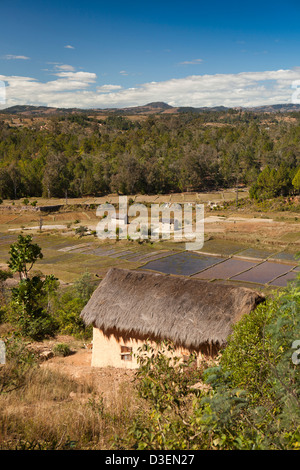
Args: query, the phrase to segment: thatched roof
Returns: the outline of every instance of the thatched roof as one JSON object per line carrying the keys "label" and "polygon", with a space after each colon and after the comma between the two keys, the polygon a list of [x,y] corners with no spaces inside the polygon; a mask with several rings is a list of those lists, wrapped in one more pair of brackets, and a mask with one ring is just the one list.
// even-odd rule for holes
{"label": "thatched roof", "polygon": [[92,325],[104,331],[117,330],[120,334],[125,333],[134,336],[150,336],[160,339],[168,339],[189,348],[198,348],[204,344],[224,345],[228,336],[232,330],[232,325],[244,315],[249,313],[260,302],[265,299],[262,295],[248,288],[228,285],[211,283],[195,279],[178,277],[160,274],[133,271],[122,269],[112,268],[108,272],[81,313],[81,317],[87,325]]}

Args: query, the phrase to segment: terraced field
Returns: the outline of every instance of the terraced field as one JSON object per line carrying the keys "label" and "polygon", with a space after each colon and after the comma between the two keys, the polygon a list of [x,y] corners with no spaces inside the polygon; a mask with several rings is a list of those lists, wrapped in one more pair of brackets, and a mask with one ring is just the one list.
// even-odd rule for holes
{"label": "terraced field", "polygon": [[[63,204],[53,211],[45,212],[22,207],[21,202],[9,207],[0,206],[0,268],[6,267],[10,244],[17,240],[18,233],[31,234],[35,242],[41,246],[44,257],[35,264],[35,269],[45,274],[55,274],[63,284],[71,283],[87,270],[100,280],[110,267],[116,267],[158,272],[168,275],[189,276],[213,282],[225,282],[252,286],[262,289],[271,289],[285,287],[287,283],[295,278],[299,269],[295,254],[300,251],[300,225],[296,214],[261,214],[205,210],[205,243],[201,250],[194,252],[186,251],[185,243],[172,240],[145,241],[121,240],[100,240],[93,233],[100,219],[96,217],[96,204],[104,201],[89,200],[86,207],[82,206],[83,201],[69,201],[69,205],[64,205],[62,201],[53,201]],[[148,204],[155,202],[186,202],[196,195],[171,195],[169,196],[136,196],[134,201]],[[84,226],[91,234],[81,237],[75,233],[80,226]],[[206,200],[213,200],[221,196],[215,194],[202,196]],[[114,203],[117,196],[106,197],[107,202]],[[197,203],[201,199],[198,194]],[[48,201],[39,201],[40,204]]]}

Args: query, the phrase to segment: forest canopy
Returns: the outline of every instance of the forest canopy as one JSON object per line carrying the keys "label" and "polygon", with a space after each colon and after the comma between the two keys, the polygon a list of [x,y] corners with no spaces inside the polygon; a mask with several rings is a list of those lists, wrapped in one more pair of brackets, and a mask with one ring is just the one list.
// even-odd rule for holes
{"label": "forest canopy", "polygon": [[179,114],[139,116],[134,117],[114,115],[102,117],[77,113],[45,118],[19,118],[21,125],[16,126],[7,115],[0,123],[0,199],[13,199],[28,197],[80,197],[89,195],[98,196],[113,192],[124,194],[151,194],[172,192],[213,190],[243,184],[252,188],[250,195],[255,198],[261,198],[300,193],[300,150],[299,146],[300,128],[300,112],[270,114],[230,110],[195,113],[188,112]]}

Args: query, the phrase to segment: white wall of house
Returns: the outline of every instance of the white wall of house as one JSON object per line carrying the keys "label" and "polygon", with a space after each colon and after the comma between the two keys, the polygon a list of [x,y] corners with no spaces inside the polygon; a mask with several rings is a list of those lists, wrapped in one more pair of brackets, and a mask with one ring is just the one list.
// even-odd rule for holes
{"label": "white wall of house", "polygon": [[[100,329],[94,328],[93,331],[93,340],[92,361],[91,365],[94,367],[113,367],[120,368],[135,369],[139,367],[136,357],[139,348],[142,347],[145,342],[137,338],[126,339],[112,335],[108,336],[103,333]],[[175,356],[182,357],[182,361],[189,356],[191,352],[187,349],[179,347],[175,349]],[[157,348],[157,344],[153,342],[148,342],[152,347]],[[197,362],[201,360],[203,356],[200,352],[198,355]],[[131,348],[131,351],[126,351],[126,348]]]}

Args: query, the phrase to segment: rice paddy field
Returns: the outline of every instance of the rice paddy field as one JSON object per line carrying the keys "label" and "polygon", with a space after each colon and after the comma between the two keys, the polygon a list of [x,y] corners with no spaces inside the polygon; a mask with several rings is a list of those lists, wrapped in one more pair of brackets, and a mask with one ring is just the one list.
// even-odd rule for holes
{"label": "rice paddy field", "polygon": [[[35,264],[35,270],[45,274],[53,274],[60,279],[62,284],[70,284],[84,272],[88,271],[100,280],[110,267],[116,267],[156,272],[168,275],[193,277],[212,282],[226,282],[266,289],[282,288],[295,278],[299,269],[296,255],[300,250],[300,225],[297,214],[285,213],[256,213],[236,211],[211,210],[208,203],[215,202],[220,204],[225,200],[235,198],[235,191],[225,193],[197,194],[176,194],[161,196],[133,196],[131,201],[145,204],[175,202],[200,202],[205,204],[204,227],[205,242],[201,249],[193,252],[187,251],[185,243],[172,240],[144,241],[98,239],[94,232],[99,221],[96,214],[97,204],[108,202],[117,204],[118,198],[115,194],[104,198],[79,200],[39,200],[36,207],[22,205],[22,201],[16,201],[13,205],[5,201],[0,207],[0,268],[5,268],[9,257],[8,253],[10,245],[17,240],[18,234],[31,234],[34,241],[41,246],[44,257]],[[79,236],[75,230],[83,226],[88,230],[84,236]],[[52,206],[52,210],[43,210],[42,206]],[[242,193],[239,197],[247,195]]]}

